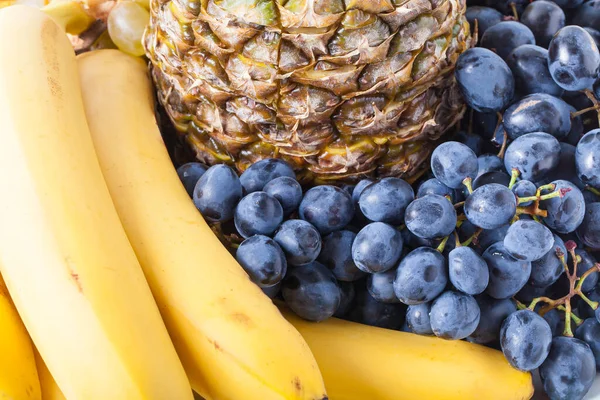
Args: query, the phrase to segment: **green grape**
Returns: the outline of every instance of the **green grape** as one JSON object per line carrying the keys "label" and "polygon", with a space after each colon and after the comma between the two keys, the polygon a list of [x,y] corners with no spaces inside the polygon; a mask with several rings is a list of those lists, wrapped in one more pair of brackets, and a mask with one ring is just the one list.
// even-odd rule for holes
{"label": "green grape", "polygon": [[116,46],[121,50],[129,54],[136,56],[140,56],[144,55],[144,49],[142,43],[142,37],[147,24],[149,23],[150,16],[148,11],[136,2],[132,1],[122,1],[115,6],[108,17],[108,30],[110,37]]}

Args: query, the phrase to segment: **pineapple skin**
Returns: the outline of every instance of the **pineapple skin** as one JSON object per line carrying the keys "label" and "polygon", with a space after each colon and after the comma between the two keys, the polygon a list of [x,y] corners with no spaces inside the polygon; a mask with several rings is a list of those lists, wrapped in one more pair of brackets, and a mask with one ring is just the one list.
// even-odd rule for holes
{"label": "pineapple skin", "polygon": [[470,46],[469,26],[464,16],[466,0],[151,0],[151,20],[143,40],[160,101],[178,132],[200,161],[208,164],[228,163],[241,172],[259,159],[279,157],[293,164],[303,182],[328,183],[352,182],[365,177],[395,176],[409,178],[419,173],[440,136],[462,118],[465,108],[452,73],[458,56]]}

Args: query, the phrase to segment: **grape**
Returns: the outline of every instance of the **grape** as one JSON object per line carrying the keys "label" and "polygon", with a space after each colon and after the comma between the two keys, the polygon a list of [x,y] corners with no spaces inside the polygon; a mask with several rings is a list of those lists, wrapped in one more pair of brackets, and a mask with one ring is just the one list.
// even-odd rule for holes
{"label": "grape", "polygon": [[553,1],[538,0],[529,4],[526,8],[520,19],[523,24],[530,28],[534,35],[537,44],[543,47],[548,47],[549,43],[556,32],[565,26],[565,12],[557,5]]}
{"label": "grape", "polygon": [[594,249],[600,249],[600,203],[592,203],[587,205],[584,220],[576,231],[579,239],[586,245]]}
{"label": "grape", "polygon": [[[496,112],[483,113],[473,110],[473,130],[479,134],[482,138],[487,139],[491,139],[497,126],[498,118]],[[467,117],[470,113],[466,113]]]}
{"label": "grape", "polygon": [[504,247],[509,254],[517,260],[534,261],[541,258],[552,249],[553,243],[553,234],[547,227],[542,224],[532,220],[519,220],[512,224],[509,228],[506,236],[503,241]]}
{"label": "grape", "polygon": [[560,7],[563,9],[571,9],[577,7],[586,0],[556,0],[555,3]]}
{"label": "grape", "polygon": [[472,334],[476,329],[479,323],[480,317],[480,310],[478,304],[472,296],[463,293],[452,291],[446,291],[433,301],[430,312],[430,320],[432,329],[435,336],[446,339],[455,340],[463,339]]}
{"label": "grape", "polygon": [[283,210],[280,203],[272,196],[264,192],[253,192],[241,199],[236,208],[235,213],[234,220],[236,228],[242,237],[247,238],[254,235],[263,235],[270,236],[279,226],[283,220]]}
{"label": "grape", "polygon": [[[584,126],[582,116],[571,117],[571,130],[568,135],[563,141],[571,145],[576,146],[579,141],[583,136],[584,132]],[[570,106],[570,112],[573,113],[577,111],[574,107]]]}
{"label": "grape", "polygon": [[287,216],[297,209],[302,198],[302,189],[299,183],[293,178],[284,176],[273,179],[263,187],[264,192],[272,196],[278,200],[282,207],[284,215]]}
{"label": "grape", "polygon": [[274,286],[280,282],[286,274],[287,268],[287,264],[284,253],[276,242],[267,236],[257,235],[247,239],[242,242],[237,250],[236,255],[237,260],[249,276],[252,281],[262,288]]}
{"label": "grape", "polygon": [[506,224],[498,228],[490,229],[484,229],[478,237],[477,240],[477,244],[482,250],[486,250],[490,246],[495,243],[499,241],[503,241],[508,231],[510,225]]}
{"label": "grape", "polygon": [[544,93],[555,96],[561,96],[564,90],[555,83],[548,69],[547,56],[547,50],[539,46],[526,44],[518,47],[510,53],[507,59],[507,63],[513,74],[516,85],[521,93],[526,95],[538,93]]}
{"label": "grape", "polygon": [[529,2],[529,0],[485,0],[485,4],[497,9],[505,15],[513,15],[515,11],[519,15],[523,13],[524,9]]}
{"label": "grape", "polygon": [[293,219],[284,222],[275,233],[274,239],[282,249],[286,255],[289,265],[298,266],[308,264],[316,260],[321,250],[322,243],[320,235],[316,228],[309,223],[302,220]]}
{"label": "grape", "polygon": [[213,166],[206,171],[202,176],[195,187],[193,195],[193,200],[195,205],[204,217],[211,222],[225,222],[231,220],[234,216],[235,209],[242,196],[242,187],[239,179],[236,173],[230,167],[221,164]]}
{"label": "grape", "polygon": [[553,339],[549,355],[544,363],[540,366],[539,371],[544,390],[551,400],[576,399],[582,399],[589,390],[595,378],[596,374],[595,358],[591,349],[584,341],[574,338],[560,336]]}
{"label": "grape", "polygon": [[550,172],[544,180],[544,182],[558,181],[559,180],[569,181],[583,190],[584,185],[582,185],[577,175],[575,160],[576,147],[567,143],[561,142],[560,145],[561,149],[559,159],[559,164],[554,170]]}
{"label": "grape", "polygon": [[340,290],[332,273],[324,266],[318,262],[314,262],[303,266],[298,266],[289,270],[283,281],[282,288],[282,294],[286,303],[296,314],[305,319],[317,322],[327,319],[334,314],[340,305],[341,297]]}
{"label": "grape", "polygon": [[[594,267],[597,261],[593,256],[586,251],[582,249],[574,249],[577,256],[581,257],[581,260],[578,265],[577,272],[577,276],[581,277],[585,272]],[[598,282],[598,273],[593,273],[587,277],[584,282],[581,289],[584,293],[588,292],[594,289]],[[573,261],[571,259],[571,264]]]}
{"label": "grape", "polygon": [[573,16],[570,22],[573,25],[577,25],[585,27],[590,27],[596,29],[600,24],[600,1],[596,0],[592,0],[588,1],[584,1],[581,5],[577,7]]}
{"label": "grape", "polygon": [[[541,202],[542,208],[546,209],[548,214],[543,220],[548,227],[559,233],[565,234],[573,232],[579,227],[583,220],[585,213],[585,203],[582,192],[571,182],[564,180],[558,180],[551,182],[556,185],[556,190],[564,190],[569,189],[570,191],[566,192],[563,197],[555,197]],[[541,193],[546,193],[549,191],[544,191]]]}
{"label": "grape", "polygon": [[491,171],[493,172],[488,172],[481,175],[474,180],[472,186],[475,189],[488,184],[493,183],[499,184],[504,186],[508,186],[512,178],[503,171]]}
{"label": "grape", "polygon": [[357,185],[354,188],[352,194],[352,199],[356,207],[357,208],[358,208],[359,200],[362,193],[366,187],[373,183],[374,183],[374,181],[370,179],[364,179],[360,181],[359,181]]}
{"label": "grape", "polygon": [[[530,181],[526,180],[520,180],[513,185],[512,189],[511,189],[516,196],[520,198],[524,198],[533,196],[537,193],[537,188],[535,184]],[[519,204],[522,206],[527,206],[531,205],[534,201],[529,201]]]}
{"label": "grape", "polygon": [[514,95],[515,83],[511,70],[499,56],[491,51],[483,48],[472,48],[465,51],[458,59],[455,70],[455,76],[466,103],[474,110],[485,113],[498,112],[504,109],[511,101]]}
{"label": "grape", "polygon": [[576,148],[575,159],[577,173],[581,181],[585,184],[598,188],[600,188],[600,129],[596,129],[585,134],[578,143]]}
{"label": "grape", "polygon": [[454,189],[463,187],[463,180],[468,177],[473,178],[477,177],[478,167],[477,155],[467,146],[458,142],[447,142],[440,145],[433,151],[431,161],[431,168],[433,173],[438,180],[447,186]]}
{"label": "grape", "polygon": [[371,273],[383,272],[395,267],[402,253],[403,241],[401,233],[390,225],[379,222],[375,222],[367,225],[359,231],[352,245],[352,257],[357,267],[364,272]]}
{"label": "grape", "polygon": [[474,332],[466,339],[472,343],[485,344],[493,343],[499,340],[500,329],[503,322],[508,316],[517,311],[516,303],[510,299],[506,299],[498,300],[491,297],[486,294],[479,294],[475,299],[480,309],[480,320],[478,325]]}
{"label": "grape", "polygon": [[538,297],[544,296],[549,292],[549,287],[537,287],[532,285],[529,281],[528,283],[524,285],[522,289],[514,296],[515,299],[523,303],[530,303],[534,299]]}
{"label": "grape", "polygon": [[491,297],[498,299],[503,299],[511,297],[521,290],[525,284],[529,279],[531,271],[531,263],[513,258],[504,247],[503,242],[497,242],[488,247],[483,254],[483,257],[486,261],[490,270],[489,282],[486,291]]}
{"label": "grape", "polygon": [[351,282],[338,281],[338,285],[340,289],[340,297],[341,295],[340,303],[334,315],[336,317],[340,318],[345,317],[352,308],[355,296],[355,285]]}
{"label": "grape", "polygon": [[325,235],[334,231],[342,229],[348,225],[354,216],[354,205],[350,196],[344,191],[338,187],[326,185],[316,186],[307,191],[299,206],[299,212],[300,218],[309,222],[315,226],[321,234]]}
{"label": "grape", "polygon": [[188,193],[190,197],[193,197],[193,192],[196,185],[200,178],[206,171],[209,168],[203,164],[195,162],[192,162],[181,165],[177,170],[178,175],[183,185]]}
{"label": "grape", "polygon": [[414,333],[421,335],[425,335],[429,336],[433,335],[433,332],[431,326],[429,314],[431,305],[427,303],[420,304],[408,306],[406,314],[406,321],[410,330]]}
{"label": "grape", "polygon": [[406,227],[414,234],[419,237],[430,239],[439,238],[447,236],[454,231],[457,221],[457,216],[456,211],[452,203],[447,199],[438,195],[427,195],[413,201],[406,209],[406,213],[405,217]]}
{"label": "grape", "polygon": [[421,247],[412,251],[405,256],[400,263],[394,283],[394,290],[396,295],[404,304],[413,305],[428,302],[436,298],[445,288],[448,281],[448,276],[446,262],[443,256],[437,250],[427,247]]}
{"label": "grape", "polygon": [[[581,318],[585,319],[590,318],[595,318],[594,310],[586,303],[582,301],[578,305],[576,314]],[[598,302],[600,301],[600,287],[595,287],[590,291],[584,294],[591,300]]]}
{"label": "grape", "polygon": [[318,260],[329,268],[333,273],[336,278],[340,281],[354,281],[365,276],[365,272],[358,269],[352,258],[352,245],[356,236],[356,233],[346,230],[334,232],[323,238],[322,248]]}
{"label": "grape", "polygon": [[285,161],[278,159],[263,159],[253,164],[240,175],[240,180],[246,194],[258,191],[263,191],[265,185],[272,180],[279,177],[284,176],[295,178],[295,174],[291,166]]}
{"label": "grape", "polygon": [[281,289],[281,282],[280,282],[272,286],[261,288],[264,294],[268,296],[269,298],[273,299],[280,293]]}
{"label": "grape", "polygon": [[468,7],[465,15],[471,27],[472,32],[475,26],[475,20],[477,20],[478,32],[480,36],[484,34],[487,29],[502,21],[503,21],[503,15],[498,11],[494,9],[489,7],[474,6],[472,7]]}
{"label": "grape", "polygon": [[404,322],[407,307],[402,304],[383,303],[376,300],[370,295],[364,284],[360,281],[357,282],[355,298],[353,307],[347,315],[349,320],[371,326],[389,329],[399,330],[402,326]]}
{"label": "grape", "polygon": [[435,178],[431,178],[423,182],[419,187],[417,193],[417,198],[423,197],[427,195],[432,195],[434,194],[442,196],[449,196],[452,202],[456,201],[455,200],[455,190],[448,187]]}
{"label": "grape", "polygon": [[493,229],[498,228],[509,223],[515,215],[516,211],[516,199],[512,191],[505,186],[498,184],[492,183],[480,187],[473,192],[465,201],[464,209],[467,219],[475,225],[484,229]]}
{"label": "grape", "polygon": [[539,288],[545,288],[557,281],[564,271],[564,267],[557,254],[557,250],[560,250],[566,257],[567,251],[563,240],[555,234],[553,236],[553,241],[551,249],[541,258],[532,262],[532,267],[529,284],[530,284]]}
{"label": "grape", "polygon": [[449,269],[449,278],[454,287],[460,291],[467,294],[474,295],[482,293],[487,287],[489,280],[489,269],[484,259],[475,252],[472,248],[466,247],[457,247],[449,253],[448,263]]}
{"label": "grape", "polygon": [[600,197],[588,190],[584,190],[582,193],[585,203],[588,204],[593,203],[600,202]]}
{"label": "grape", "polygon": [[544,132],[550,134],[559,140],[567,136],[571,128],[571,118],[569,105],[562,100],[548,94],[540,93],[527,96],[512,105],[506,110],[503,121],[504,127],[510,139],[514,140],[519,137],[532,132]]}
{"label": "grape", "polygon": [[115,5],[109,13],[107,21],[107,26],[109,35],[112,41],[121,51],[137,57],[145,55],[144,48],[142,42],[142,38],[147,24],[150,19],[150,15],[147,9],[133,1],[122,1]]}
{"label": "grape", "polygon": [[543,318],[548,322],[552,332],[553,337],[559,336],[563,334],[564,328],[564,321],[561,317],[559,311],[556,309],[552,309],[544,314]]}
{"label": "grape", "polygon": [[598,370],[600,367],[600,323],[594,318],[589,318],[584,321],[584,323],[578,327],[575,333],[575,337],[587,343],[591,349],[595,359],[596,369]]}
{"label": "grape", "polygon": [[596,45],[590,34],[582,28],[578,26],[568,26],[561,29],[554,37],[549,45],[548,54],[549,69],[552,76],[558,85],[567,90],[581,90],[592,87],[600,71],[600,54]]}
{"label": "grape", "polygon": [[400,303],[399,299],[395,296],[393,284],[396,274],[395,268],[387,271],[369,275],[367,279],[367,289],[373,298],[378,301],[386,303]]}
{"label": "grape", "polygon": [[478,177],[487,172],[504,171],[504,164],[502,160],[497,155],[493,154],[483,154],[478,157]]}
{"label": "grape", "polygon": [[531,30],[523,24],[515,21],[503,21],[491,27],[482,35],[480,43],[481,47],[493,50],[502,58],[506,60],[511,52],[518,47],[525,44],[531,44],[535,45],[535,37]]}
{"label": "grape", "polygon": [[560,145],[557,139],[549,134],[541,132],[534,132],[525,134],[519,137],[509,144],[504,158],[506,171],[510,173],[514,167],[519,170],[521,178],[537,182],[545,177],[558,166],[560,151]]}
{"label": "grape", "polygon": [[359,203],[362,213],[370,220],[376,222],[382,222],[394,225],[398,225],[403,222],[405,209],[414,198],[414,192],[410,184],[401,179],[392,177],[382,179],[366,187],[360,196]]}
{"label": "grape", "polygon": [[483,144],[483,138],[479,135],[474,134],[463,131],[460,131],[454,135],[453,134],[452,140],[460,143],[464,144],[472,150],[477,154],[480,154]]}
{"label": "grape", "polygon": [[541,316],[530,310],[524,309],[511,314],[506,318],[502,324],[500,332],[500,342],[503,353],[510,364],[515,368],[522,371],[531,371],[539,367],[548,356],[551,347],[552,339],[552,332],[550,326]]}

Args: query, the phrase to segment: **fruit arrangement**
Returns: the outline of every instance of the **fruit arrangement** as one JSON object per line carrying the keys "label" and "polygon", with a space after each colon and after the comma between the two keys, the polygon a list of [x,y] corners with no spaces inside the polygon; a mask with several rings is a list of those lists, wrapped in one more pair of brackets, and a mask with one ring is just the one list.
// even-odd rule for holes
{"label": "fruit arrangement", "polygon": [[0,57],[8,61],[0,65],[1,181],[9,189],[0,208],[0,342],[0,393],[16,399],[192,399],[288,399],[528,399],[533,396],[532,371],[541,376],[540,394],[552,400],[585,398],[594,380],[600,357],[600,57],[597,1],[430,1],[243,1],[211,0],[185,4],[174,2],[56,0],[33,7],[0,3]]}

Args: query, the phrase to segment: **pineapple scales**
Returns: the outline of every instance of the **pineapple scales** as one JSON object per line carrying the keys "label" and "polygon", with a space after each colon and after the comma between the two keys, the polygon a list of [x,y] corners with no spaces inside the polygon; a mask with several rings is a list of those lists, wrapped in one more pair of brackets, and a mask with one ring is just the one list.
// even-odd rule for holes
{"label": "pineapple scales", "polygon": [[242,171],[261,158],[280,157],[294,165],[303,180],[330,183],[354,181],[367,176],[414,176],[428,157],[437,138],[461,118],[464,108],[452,73],[457,57],[470,46],[469,26],[464,17],[465,0],[151,0],[151,22],[145,33],[144,42],[160,100],[175,126],[199,159],[207,164],[227,163]]}

